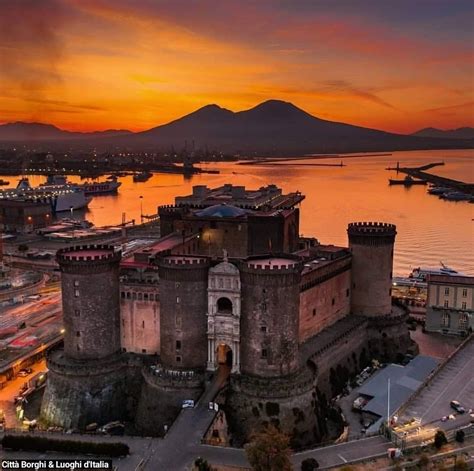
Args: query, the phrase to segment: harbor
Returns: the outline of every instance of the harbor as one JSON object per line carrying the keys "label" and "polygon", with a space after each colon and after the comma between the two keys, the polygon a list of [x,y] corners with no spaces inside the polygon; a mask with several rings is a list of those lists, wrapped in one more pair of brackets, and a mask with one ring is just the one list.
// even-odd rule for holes
{"label": "harbor", "polygon": [[469,183],[428,173],[427,170],[440,166],[444,166],[446,162],[435,162],[417,167],[404,167],[399,165],[399,162],[396,167],[392,167],[386,168],[386,170],[399,172],[405,174],[413,179],[417,179],[432,184],[433,186],[447,188],[453,191],[458,191],[474,197],[474,183]]}

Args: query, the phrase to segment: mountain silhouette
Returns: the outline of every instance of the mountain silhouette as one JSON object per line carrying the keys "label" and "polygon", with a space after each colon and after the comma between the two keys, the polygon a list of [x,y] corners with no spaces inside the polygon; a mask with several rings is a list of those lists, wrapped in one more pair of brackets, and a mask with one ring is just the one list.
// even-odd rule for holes
{"label": "mountain silhouette", "polygon": [[474,139],[463,139],[458,140],[427,136],[402,135],[348,124],[321,119],[310,114],[291,103],[278,100],[269,100],[245,111],[234,112],[214,104],[208,105],[171,122],[137,133],[125,131],[109,131],[94,133],[74,133],[61,130],[54,126],[35,123],[16,123],[0,126],[0,140],[41,140],[59,146],[65,140],[68,147],[84,148],[88,146],[101,150],[124,148],[134,151],[147,150],[157,152],[168,152],[183,149],[187,143],[187,149],[206,150],[231,154],[254,155],[289,155],[293,154],[380,151],[451,148],[471,148]]}
{"label": "mountain silhouette", "polygon": [[419,130],[411,135],[415,136],[437,138],[463,139],[474,139],[474,128],[470,127],[463,127],[451,130],[443,130],[431,127],[430,127]]}
{"label": "mountain silhouette", "polygon": [[[453,142],[398,134],[336,122],[321,119],[311,115],[291,103],[277,100],[268,100],[248,110],[235,113],[215,105],[209,105],[170,123],[117,139],[131,147],[151,147],[163,149],[182,148],[185,142],[194,144],[196,149],[204,148],[231,153],[254,154],[294,154],[318,152],[336,152],[381,151],[449,147],[453,147]],[[468,142],[463,146],[471,146]]]}
{"label": "mountain silhouette", "polygon": [[46,141],[53,140],[76,139],[83,139],[99,137],[108,137],[129,134],[131,131],[123,130],[111,130],[88,132],[74,132],[62,130],[54,125],[41,123],[19,122],[0,124],[0,141]]}

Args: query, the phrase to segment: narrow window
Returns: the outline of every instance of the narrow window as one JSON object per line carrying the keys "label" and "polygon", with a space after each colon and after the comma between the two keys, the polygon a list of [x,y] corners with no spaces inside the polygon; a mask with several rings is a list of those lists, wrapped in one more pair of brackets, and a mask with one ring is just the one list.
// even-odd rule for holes
{"label": "narrow window", "polygon": [[313,317],[316,316],[316,310],[317,309],[313,308],[312,313]]}
{"label": "narrow window", "polygon": [[449,302],[450,301],[446,300],[444,302],[444,307],[447,308],[449,307]]}
{"label": "narrow window", "polygon": [[349,297],[350,291],[349,289],[346,289],[346,297]]}
{"label": "narrow window", "polygon": [[181,316],[176,316],[175,321],[175,325],[177,328],[181,328],[182,323],[182,319]]}
{"label": "narrow window", "polygon": [[267,331],[267,327],[262,325],[260,328],[261,332],[266,333]]}
{"label": "narrow window", "polygon": [[145,328],[145,322],[143,319],[142,324],[142,328]]}
{"label": "narrow window", "polygon": [[442,318],[442,327],[449,327],[450,325],[450,315],[447,313],[443,313]]}
{"label": "narrow window", "polygon": [[79,297],[79,290],[75,290],[74,292],[74,296],[77,297]]}
{"label": "narrow window", "polygon": [[464,288],[462,292],[462,297],[467,297],[467,288]]}
{"label": "narrow window", "polygon": [[80,337],[80,331],[77,331],[76,333],[76,337]]}
{"label": "narrow window", "polygon": [[181,342],[180,340],[176,340],[176,350],[178,350],[178,352],[181,348]]}
{"label": "narrow window", "polygon": [[261,357],[262,359],[266,359],[267,357],[267,349],[263,348],[261,351]]}
{"label": "narrow window", "polygon": [[146,349],[142,349],[142,353],[146,353],[148,351]]}
{"label": "narrow window", "polygon": [[334,307],[335,303],[335,298],[332,298],[332,304]]}
{"label": "narrow window", "polygon": [[466,310],[467,306],[467,303],[466,302],[462,302],[462,307],[460,307],[464,310]]}
{"label": "narrow window", "polygon": [[180,302],[180,297],[176,297],[176,303],[179,304]]}
{"label": "narrow window", "polygon": [[77,287],[79,286],[79,281],[78,280],[74,280],[74,286]]}
{"label": "narrow window", "polygon": [[445,295],[448,296],[449,294],[449,287],[446,287],[445,290]]}
{"label": "narrow window", "polygon": [[80,310],[76,309],[75,312],[75,316],[80,316]]}
{"label": "narrow window", "polygon": [[177,363],[181,363],[181,356],[176,356],[176,361]]}

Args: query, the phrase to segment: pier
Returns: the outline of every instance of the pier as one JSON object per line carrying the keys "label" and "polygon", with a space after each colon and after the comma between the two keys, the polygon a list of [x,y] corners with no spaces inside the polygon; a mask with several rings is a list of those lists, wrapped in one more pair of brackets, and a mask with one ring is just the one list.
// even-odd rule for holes
{"label": "pier", "polygon": [[469,183],[435,175],[434,175],[425,171],[438,166],[446,165],[444,162],[434,162],[418,167],[400,167],[398,163],[396,167],[388,168],[385,170],[394,170],[418,179],[426,181],[434,185],[450,188],[467,194],[474,195],[474,183]]}

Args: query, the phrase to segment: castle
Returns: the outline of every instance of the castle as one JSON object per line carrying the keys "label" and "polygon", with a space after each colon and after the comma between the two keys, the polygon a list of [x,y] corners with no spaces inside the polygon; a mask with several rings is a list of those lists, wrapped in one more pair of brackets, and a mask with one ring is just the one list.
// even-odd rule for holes
{"label": "castle", "polygon": [[176,198],[176,205],[159,208],[161,240],[121,260],[121,254],[108,246],[84,246],[61,249],[56,257],[61,268],[65,330],[64,349],[52,352],[47,360],[50,372],[42,407],[43,420],[67,428],[119,419],[133,420],[139,433],[158,436],[172,423],[185,399],[198,399],[221,365],[231,372],[223,406],[233,433],[243,441],[262,424],[272,423],[289,433],[301,445],[325,438],[328,401],[342,390],[349,378],[376,358],[386,362],[413,348],[406,325],[407,313],[391,300],[392,263],[396,229],[392,224],[370,222],[352,223],[348,227],[349,248],[318,244],[316,239],[299,237],[299,204],[305,196],[297,192],[284,195],[274,184],[253,191],[228,184],[215,189],[196,185],[192,195]]}

